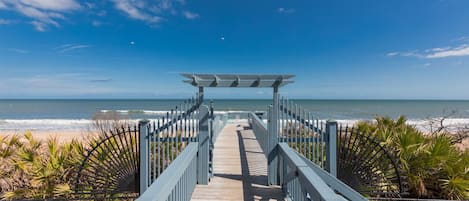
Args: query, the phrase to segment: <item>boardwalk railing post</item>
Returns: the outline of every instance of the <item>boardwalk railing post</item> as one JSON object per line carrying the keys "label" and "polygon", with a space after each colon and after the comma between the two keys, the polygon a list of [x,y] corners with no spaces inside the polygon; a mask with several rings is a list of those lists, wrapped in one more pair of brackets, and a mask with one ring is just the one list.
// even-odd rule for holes
{"label": "boardwalk railing post", "polygon": [[273,97],[273,105],[270,109],[269,115],[268,138],[268,175],[268,185],[276,185],[279,183],[278,176],[278,157],[277,153],[278,153],[276,148],[278,143],[278,133],[279,129],[278,125],[279,121],[278,117],[279,109],[278,99],[279,97],[278,92],[278,88],[274,86]]}
{"label": "boardwalk railing post", "polygon": [[198,142],[199,148],[198,146],[197,167],[197,184],[208,184],[209,178],[209,151],[210,147],[209,131],[210,133],[209,126],[209,109],[206,105],[202,105],[199,107],[198,126],[199,130],[198,135]]}
{"label": "boardwalk railing post", "polygon": [[139,171],[140,182],[139,187],[140,185],[140,195],[142,195],[148,187],[149,185],[149,149],[148,144],[149,125],[150,121],[146,120],[142,120],[140,121],[139,122]]}
{"label": "boardwalk railing post", "polygon": [[326,124],[326,134],[325,138],[326,142],[326,169],[329,173],[335,177],[337,177],[337,123],[336,121],[328,120]]}
{"label": "boardwalk railing post", "polygon": [[210,139],[209,152],[209,175],[211,179],[214,175],[213,170],[213,158],[214,140],[214,131],[213,127],[214,121],[214,114],[213,101],[211,101],[210,104],[210,110],[209,115],[210,113],[209,122]]}

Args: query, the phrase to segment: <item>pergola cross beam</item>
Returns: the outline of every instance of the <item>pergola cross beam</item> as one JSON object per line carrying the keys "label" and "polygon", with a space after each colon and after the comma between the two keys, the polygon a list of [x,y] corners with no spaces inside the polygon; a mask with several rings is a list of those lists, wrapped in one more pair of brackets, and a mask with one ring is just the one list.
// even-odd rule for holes
{"label": "pergola cross beam", "polygon": [[269,185],[279,185],[278,170],[278,157],[275,153],[275,148],[278,144],[279,122],[279,97],[278,88],[294,82],[290,80],[295,75],[263,75],[229,74],[195,74],[183,73],[182,76],[188,79],[183,81],[199,89],[198,96],[198,101],[203,102],[204,90],[205,87],[209,87],[254,88],[266,87],[273,88],[273,100],[272,105],[269,110],[268,137],[267,141],[268,153],[268,181]]}
{"label": "pergola cross beam", "polygon": [[295,81],[289,80],[295,76],[293,75],[250,75],[228,74],[193,74],[183,73],[182,76],[188,79],[182,82],[188,83],[196,87],[235,87],[246,88],[263,87],[267,87],[278,88],[294,82]]}

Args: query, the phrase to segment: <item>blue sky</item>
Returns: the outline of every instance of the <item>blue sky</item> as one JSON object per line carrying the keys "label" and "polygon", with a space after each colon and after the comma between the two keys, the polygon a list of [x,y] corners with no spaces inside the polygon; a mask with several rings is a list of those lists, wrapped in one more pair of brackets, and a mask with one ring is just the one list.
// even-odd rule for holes
{"label": "blue sky", "polygon": [[[181,82],[180,72],[269,74],[284,73],[297,75],[294,84],[281,89],[281,93],[291,98],[334,99],[469,99],[469,0],[344,1],[276,0],[269,1],[257,0],[218,1],[214,0],[126,0],[92,1],[64,0],[0,0],[0,98],[176,98],[187,97],[195,92],[194,88]],[[213,98],[270,98],[271,89],[207,89],[207,96]]]}

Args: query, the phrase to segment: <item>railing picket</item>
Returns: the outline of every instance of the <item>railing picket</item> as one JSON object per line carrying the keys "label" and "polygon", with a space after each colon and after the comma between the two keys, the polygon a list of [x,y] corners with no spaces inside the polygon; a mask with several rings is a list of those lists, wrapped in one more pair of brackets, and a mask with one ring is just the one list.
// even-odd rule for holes
{"label": "railing picket", "polygon": [[[184,121],[183,125],[184,123],[184,138],[187,139],[188,135],[187,136],[187,109],[188,109],[187,105],[188,107],[186,100],[184,103],[184,111],[185,111],[184,114],[184,118],[183,123]],[[188,142],[185,142],[184,145],[184,146],[188,146],[187,145]]]}
{"label": "railing picket", "polygon": [[[165,170],[166,168],[169,164],[170,153],[169,152],[170,147],[169,146],[169,127],[168,127],[164,130],[166,130],[165,145],[166,158],[165,161]],[[167,112],[166,115],[166,122],[167,120],[166,124],[169,124],[169,112]]]}
{"label": "railing picket", "polygon": [[[192,142],[192,127],[193,129],[192,125],[193,117],[194,112],[190,113],[190,116],[188,122],[188,133],[189,141]],[[193,98],[189,99],[189,102],[191,106],[192,104],[192,99]]]}
{"label": "railing picket", "polygon": [[[191,113],[190,124],[190,128],[191,142],[195,141],[194,140],[194,139],[195,133],[194,135],[195,130],[194,125],[196,124],[194,123],[195,119],[194,116],[196,116],[196,112],[198,111],[193,111],[195,112]],[[194,97],[192,97],[191,100],[191,104],[194,104]]]}
{"label": "railing picket", "polygon": [[[139,147],[140,153],[140,173],[142,185],[141,194],[145,191],[146,187],[158,182],[160,177],[167,173],[169,167],[178,159],[180,154],[189,146],[189,142],[196,142],[199,130],[203,128],[199,126],[202,122],[196,119],[201,115],[199,108],[202,102],[202,93],[197,93],[197,99],[193,97],[175,107],[160,118],[139,127],[140,133],[135,129],[135,136],[139,139],[140,143]],[[173,188],[168,192],[166,200],[188,200],[197,182],[197,158],[197,154],[191,155],[197,152],[197,147],[194,153],[189,154],[194,158],[188,161],[187,167],[175,184]],[[218,135],[221,129],[222,122],[222,118],[217,118],[214,134]],[[204,129],[206,127],[204,122]],[[204,160],[208,159],[206,156]]]}
{"label": "railing picket", "polygon": [[176,156],[179,150],[179,140],[178,135],[179,137],[178,133],[179,129],[179,120],[178,116],[180,113],[179,114],[180,106],[179,109],[176,105],[175,117],[176,115],[175,119],[176,117],[175,124],[175,136],[173,136],[175,139],[175,152]]}
{"label": "railing picket", "polygon": [[[314,134],[314,130],[308,129],[307,133],[308,139],[307,145],[308,143],[307,152],[307,156],[306,156],[310,161],[311,159],[311,138],[314,136],[311,134]],[[308,117],[308,124],[311,125],[311,114],[309,111],[307,115]],[[309,125],[308,128],[310,128]]]}
{"label": "railing picket", "polygon": [[280,142],[283,142],[283,115],[284,117],[283,108],[283,95],[280,99],[279,104],[279,115],[278,113],[279,119],[279,130],[278,135],[279,133],[279,137],[278,141]]}
{"label": "railing picket", "polygon": [[321,167],[323,168],[325,167],[324,158],[324,153],[325,153],[324,149],[325,145],[324,140],[325,142],[324,136],[323,125],[324,125],[322,121],[320,122],[321,134],[321,154],[320,152],[321,160]]}
{"label": "railing picket", "polygon": [[[157,128],[157,130],[155,130],[155,131],[157,135],[157,141],[158,153],[157,157],[158,156],[157,162],[158,170],[158,177],[160,176],[161,170],[161,149],[160,136],[160,132]],[[160,127],[160,118],[159,120],[158,118],[157,123],[158,128]]]}
{"label": "railing picket", "polygon": [[303,113],[302,111],[303,117],[302,119],[303,123],[303,127],[302,125],[303,130],[303,134],[301,144],[302,142],[303,155],[307,156],[306,150],[307,142],[307,138],[306,134],[307,130],[309,130],[307,126],[306,125],[307,121],[306,123],[307,118],[306,113],[304,107],[303,109]]}
{"label": "railing picket", "polygon": [[170,139],[169,137],[170,141],[170,164],[174,159],[174,155],[173,151],[174,145],[174,129],[173,125],[174,121],[174,111],[175,110],[171,109],[170,118]]}
{"label": "railing picket", "polygon": [[286,101],[285,97],[282,97],[282,113],[281,111],[282,117],[282,123],[283,121],[282,127],[282,131],[281,129],[282,135],[282,140],[283,138],[282,142],[287,142],[288,140],[287,136],[288,137],[287,133],[285,129],[287,128],[287,116],[284,111],[285,111],[286,107]]}
{"label": "railing picket", "polygon": [[156,138],[155,123],[153,120],[152,125],[150,143],[153,146],[150,146],[150,147],[152,151],[152,155],[151,153],[150,157],[152,160],[151,162],[150,160],[152,176],[152,180],[151,180],[150,184],[157,179],[156,178],[156,174],[157,176],[156,169],[156,156],[157,158],[156,151],[156,143],[155,145]]}
{"label": "railing picket", "polygon": [[295,123],[294,127],[295,131],[295,149],[298,150],[298,141],[299,133],[298,129],[299,127],[299,123],[297,119],[298,117],[299,112],[299,108],[297,104],[295,104],[295,112],[294,119]]}
{"label": "railing picket", "polygon": [[[319,148],[320,141],[320,137],[321,133],[320,132],[322,131],[316,131],[316,135],[317,135],[315,139],[315,151],[314,162],[317,164],[319,164],[319,152],[320,146]],[[319,128],[319,120],[316,116],[316,128]]]}
{"label": "railing picket", "polygon": [[293,109],[293,104],[290,99],[288,106],[289,106],[288,111],[290,114],[290,122],[288,126],[290,127],[290,146],[293,146],[293,111],[292,113]]}

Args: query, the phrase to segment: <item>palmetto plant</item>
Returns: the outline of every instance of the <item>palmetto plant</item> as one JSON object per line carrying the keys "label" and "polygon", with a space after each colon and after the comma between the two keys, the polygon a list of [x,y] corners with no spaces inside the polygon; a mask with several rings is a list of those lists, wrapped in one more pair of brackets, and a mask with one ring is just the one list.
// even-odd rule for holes
{"label": "palmetto plant", "polygon": [[22,183],[19,179],[15,177],[11,177],[11,175],[15,174],[16,170],[12,163],[13,158],[16,154],[18,147],[22,146],[18,136],[13,136],[9,137],[5,136],[0,136],[0,192],[4,192],[13,189],[18,186],[22,185]]}
{"label": "palmetto plant", "polygon": [[44,142],[34,139],[30,132],[27,132],[22,139],[16,136],[4,138],[0,141],[2,149],[1,151],[2,169],[1,181],[2,187],[1,195],[3,199],[43,199],[59,197],[66,197],[71,191],[70,182],[78,162],[80,160],[83,150],[82,144],[74,140],[68,143],[63,144],[59,144],[56,139],[52,138]]}
{"label": "palmetto plant", "polygon": [[[338,140],[337,149],[337,156],[338,178],[362,194],[368,197],[396,197],[405,192],[398,166],[393,155],[389,153],[384,144],[380,144],[377,140],[368,134],[351,128],[339,126],[337,136]],[[289,146],[305,157],[321,167],[325,168],[327,157],[326,152],[327,144],[326,134],[323,127],[319,127],[318,130],[323,129],[322,131],[315,131],[302,124],[286,123],[281,131],[281,136],[284,137]]]}
{"label": "palmetto plant", "polygon": [[444,132],[437,135],[425,135],[414,127],[406,124],[406,119],[402,116],[395,120],[385,117],[376,117],[376,122],[362,122],[358,123],[358,127],[361,131],[370,132],[384,144],[396,151],[403,169],[407,176],[410,189],[410,197],[428,198],[469,199],[469,156],[468,151],[462,151],[454,146],[452,137]]}

